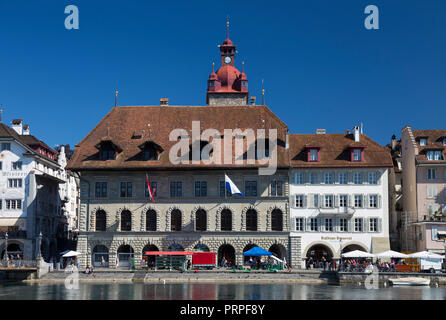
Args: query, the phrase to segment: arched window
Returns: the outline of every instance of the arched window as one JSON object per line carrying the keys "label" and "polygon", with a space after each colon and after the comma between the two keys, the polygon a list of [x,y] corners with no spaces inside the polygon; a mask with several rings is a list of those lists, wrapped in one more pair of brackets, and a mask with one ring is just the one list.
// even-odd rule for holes
{"label": "arched window", "polygon": [[196,231],[206,231],[207,229],[207,213],[205,210],[201,209],[198,209],[196,213]]}
{"label": "arched window", "polygon": [[125,210],[121,212],[121,231],[131,231],[131,213],[129,210]]}
{"label": "arched window", "polygon": [[156,231],[157,229],[157,214],[155,210],[151,209],[146,212],[146,231]]}
{"label": "arched window", "polygon": [[271,214],[271,229],[274,231],[283,231],[283,215],[281,210],[279,209],[274,209]]}
{"label": "arched window", "polygon": [[92,255],[92,262],[95,267],[108,267],[109,259],[109,251],[107,247],[103,245],[98,245],[94,247]]}
{"label": "arched window", "polygon": [[223,209],[221,213],[221,231],[232,231],[232,212],[228,209]]}
{"label": "arched window", "polygon": [[181,231],[182,225],[182,214],[180,210],[176,209],[171,212],[171,231]]}
{"label": "arched window", "polygon": [[106,231],[106,212],[103,210],[98,210],[95,214],[95,230],[98,231]]}
{"label": "arched window", "polygon": [[249,209],[246,213],[246,230],[249,231],[257,231],[257,214],[256,210],[252,209]]}

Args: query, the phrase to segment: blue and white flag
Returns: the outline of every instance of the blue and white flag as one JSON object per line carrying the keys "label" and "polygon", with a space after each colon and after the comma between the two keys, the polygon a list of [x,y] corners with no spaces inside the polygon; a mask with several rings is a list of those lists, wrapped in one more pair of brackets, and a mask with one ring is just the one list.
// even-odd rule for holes
{"label": "blue and white flag", "polygon": [[225,173],[225,182],[226,190],[232,195],[237,194],[243,196],[243,195],[237,187]]}

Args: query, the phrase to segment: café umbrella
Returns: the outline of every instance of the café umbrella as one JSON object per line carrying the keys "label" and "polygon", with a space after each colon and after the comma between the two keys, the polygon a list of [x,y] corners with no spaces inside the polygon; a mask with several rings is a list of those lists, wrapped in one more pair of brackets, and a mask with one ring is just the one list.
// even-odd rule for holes
{"label": "caf\u00e9 umbrella", "polygon": [[351,251],[340,255],[344,258],[372,258],[376,255],[373,254],[358,250],[353,250],[355,251]]}
{"label": "caf\u00e9 umbrella", "polygon": [[378,258],[408,258],[408,255],[398,252],[392,250],[388,250],[380,253],[375,254],[375,257]]}
{"label": "caf\u00e9 umbrella", "polygon": [[74,251],[70,251],[66,253],[61,257],[67,258],[70,257],[76,257],[80,255],[81,253]]}
{"label": "caf\u00e9 umbrella", "polygon": [[445,257],[441,255],[439,255],[431,252],[425,251],[421,251],[423,252],[419,252],[411,254],[408,255],[409,258],[413,258],[430,259],[442,259]]}

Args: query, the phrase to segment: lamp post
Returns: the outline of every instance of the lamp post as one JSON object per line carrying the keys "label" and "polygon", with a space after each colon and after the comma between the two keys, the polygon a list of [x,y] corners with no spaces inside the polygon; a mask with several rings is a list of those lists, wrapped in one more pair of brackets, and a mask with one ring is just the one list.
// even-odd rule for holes
{"label": "lamp post", "polygon": [[8,234],[6,231],[5,236],[5,257],[6,267],[9,267],[9,260],[7,248],[8,248]]}

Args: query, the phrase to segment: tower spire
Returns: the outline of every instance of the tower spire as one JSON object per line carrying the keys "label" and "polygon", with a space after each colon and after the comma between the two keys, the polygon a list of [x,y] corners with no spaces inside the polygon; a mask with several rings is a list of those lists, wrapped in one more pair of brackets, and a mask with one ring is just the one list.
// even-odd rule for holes
{"label": "tower spire", "polygon": [[246,62],[242,61],[242,73],[244,73],[244,63]]}
{"label": "tower spire", "polygon": [[262,79],[262,105],[265,105],[265,94],[264,83],[264,79]]}
{"label": "tower spire", "polygon": [[230,24],[229,20],[229,16],[227,16],[227,39],[229,39],[229,24]]}
{"label": "tower spire", "polygon": [[118,100],[117,102],[118,97],[118,93],[119,93],[117,89],[115,92],[115,107],[117,106]]}

